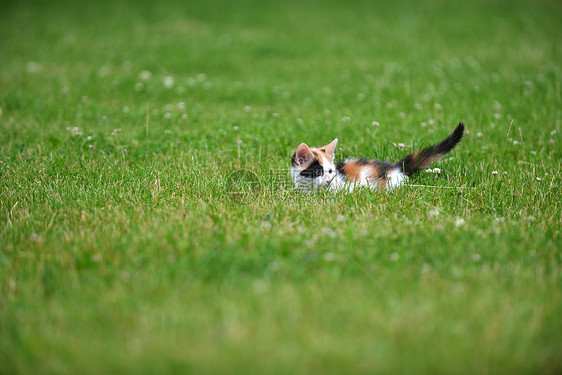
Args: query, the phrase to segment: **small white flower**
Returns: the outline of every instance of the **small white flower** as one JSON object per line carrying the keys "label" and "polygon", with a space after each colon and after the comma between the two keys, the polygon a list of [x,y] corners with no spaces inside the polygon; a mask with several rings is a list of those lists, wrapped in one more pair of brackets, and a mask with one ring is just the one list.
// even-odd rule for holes
{"label": "small white flower", "polygon": [[399,260],[400,256],[397,252],[392,252],[394,253],[390,254],[389,259],[390,261],[395,262]]}
{"label": "small white flower", "polygon": [[496,171],[495,169],[493,172],[492,170],[492,175],[497,175],[498,173],[497,169]]}
{"label": "small white flower", "polygon": [[336,258],[335,254],[332,252],[327,252],[329,253],[325,253],[323,257],[325,261],[330,262],[335,260]]}
{"label": "small white flower", "polygon": [[177,104],[177,108],[181,111],[184,111],[186,107],[185,103],[184,102],[180,102]]}
{"label": "small white flower", "polygon": [[174,85],[174,81],[173,77],[169,76],[168,76],[163,79],[163,84],[165,88],[170,88]]}
{"label": "small white flower", "polygon": [[543,179],[539,177],[536,177],[537,182],[538,181],[541,181]]}
{"label": "small white flower", "polygon": [[139,79],[143,81],[146,81],[150,79],[152,74],[151,72],[147,70],[143,70],[139,75]]}
{"label": "small white flower", "polygon": [[432,119],[431,119],[429,120],[428,121],[428,125],[433,126],[435,123],[436,122]]}
{"label": "small white flower", "polygon": [[439,103],[435,103],[434,106],[435,110],[441,111],[443,108]]}
{"label": "small white flower", "polygon": [[391,109],[393,108],[393,104],[390,102],[389,101],[386,105],[386,109]]}
{"label": "small white flower", "polygon": [[122,109],[123,113],[128,113],[130,112],[130,108],[128,106],[124,106]]}
{"label": "small white flower", "polygon": [[482,138],[483,134],[482,132],[477,132],[476,136],[478,137],[476,138]]}
{"label": "small white flower", "polygon": [[103,121],[107,121],[107,117],[108,119],[107,115],[103,115],[102,118]]}
{"label": "small white flower", "polygon": [[182,114],[181,118],[184,119],[184,120],[188,118],[188,115],[184,113],[185,114]]}
{"label": "small white flower", "polygon": [[530,154],[535,155],[537,154],[536,151],[530,151]]}
{"label": "small white flower", "polygon": [[427,127],[427,123],[425,122],[421,122],[420,126],[423,127]]}
{"label": "small white flower", "polygon": [[499,113],[494,113],[494,118],[497,119],[501,119],[502,117],[503,116]]}
{"label": "small white flower", "polygon": [[252,107],[248,105],[247,105],[243,107],[243,110],[246,112],[250,112],[252,109]]}
{"label": "small white flower", "polygon": [[472,256],[472,260],[475,262],[479,262],[481,259],[481,255],[478,253],[474,253]]}
{"label": "small white flower", "polygon": [[343,122],[349,122],[351,119],[351,117],[347,116],[343,116],[342,119]]}
{"label": "small white flower", "polygon": [[89,147],[89,149],[94,149],[95,146],[91,144],[87,147]]}
{"label": "small white flower", "polygon": [[433,173],[437,174],[441,173],[441,169],[439,168],[434,168],[433,171]]}
{"label": "small white flower", "polygon": [[207,79],[207,75],[203,73],[199,73],[201,74],[198,74],[196,78],[197,78],[198,81],[202,82],[206,80]]}
{"label": "small white flower", "polygon": [[299,125],[303,125],[304,123],[304,122],[301,118],[297,118],[296,121],[297,124]]}
{"label": "small white flower", "polygon": [[341,215],[338,215],[337,220],[339,222],[343,222],[345,220],[345,216]]}
{"label": "small white flower", "polygon": [[458,227],[459,227],[465,224],[465,220],[462,218],[456,218],[455,222],[455,226]]}
{"label": "small white flower", "polygon": [[423,108],[421,104],[419,103],[415,103],[414,106],[415,109],[418,110],[422,110]]}
{"label": "small white flower", "polygon": [[532,222],[536,220],[536,218],[534,216],[530,215],[531,216],[527,216],[527,220]]}
{"label": "small white flower", "polygon": [[398,143],[398,148],[402,148],[401,149],[405,147],[405,144],[403,143]]}
{"label": "small white flower", "polygon": [[519,143],[519,141],[515,140],[513,142],[514,145],[518,145]]}
{"label": "small white flower", "polygon": [[439,210],[435,209],[433,209],[429,211],[428,215],[431,217],[435,217],[440,215],[440,214]]}
{"label": "small white flower", "polygon": [[112,135],[116,135],[121,132],[121,129],[119,128],[117,128],[112,131]]}
{"label": "small white flower", "polygon": [[92,136],[88,136],[86,139],[87,141],[91,141],[93,139]]}
{"label": "small white flower", "polygon": [[549,142],[549,144],[554,144],[555,143],[554,139],[550,139]]}
{"label": "small white flower", "polygon": [[172,131],[168,129],[167,128],[164,132],[164,134],[169,135],[173,134],[172,133]]}
{"label": "small white flower", "polygon": [[428,170],[427,168],[425,172],[428,173],[433,173],[433,169],[429,168]]}
{"label": "small white flower", "polygon": [[545,173],[545,177],[549,176],[549,174],[547,173]]}
{"label": "small white flower", "polygon": [[238,131],[239,130],[239,126],[233,126],[233,130]]}
{"label": "small white flower", "polygon": [[164,116],[166,119],[170,119],[172,116],[172,115],[170,112],[166,112],[164,115]]}
{"label": "small white flower", "polygon": [[144,84],[141,82],[137,82],[134,87],[134,90],[137,91],[142,91],[144,87]]}
{"label": "small white flower", "polygon": [[552,136],[557,133],[557,132],[556,128],[554,131],[553,129],[550,133],[551,137]]}
{"label": "small white flower", "polygon": [[507,175],[508,173],[509,172],[505,171],[504,170],[503,175]]}
{"label": "small white flower", "polygon": [[372,124],[374,126],[379,126],[380,125],[378,121],[373,121]]}

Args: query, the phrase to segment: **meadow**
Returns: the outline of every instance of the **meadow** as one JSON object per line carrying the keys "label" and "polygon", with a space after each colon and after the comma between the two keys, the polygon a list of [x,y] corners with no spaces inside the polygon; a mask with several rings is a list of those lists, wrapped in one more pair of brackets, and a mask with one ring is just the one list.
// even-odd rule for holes
{"label": "meadow", "polygon": [[[170,1],[45,2],[6,1],[0,14],[0,374],[186,373],[359,374],[557,374],[562,372],[562,238],[561,233],[562,3],[548,0],[388,1]],[[362,156],[395,161],[416,148],[429,145],[447,136],[462,119],[468,129],[460,146],[435,166],[441,173],[420,172],[400,190],[305,194],[293,191],[288,171],[291,156],[300,142],[321,146],[339,137],[336,157]]]}

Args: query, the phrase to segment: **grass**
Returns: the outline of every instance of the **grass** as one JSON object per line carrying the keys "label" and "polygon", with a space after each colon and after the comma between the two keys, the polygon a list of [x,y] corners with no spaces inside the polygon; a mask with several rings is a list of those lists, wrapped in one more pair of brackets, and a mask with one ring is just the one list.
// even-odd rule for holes
{"label": "grass", "polygon": [[[381,2],[296,1],[287,3],[245,0],[236,2],[109,2],[96,5],[62,1],[6,3],[0,19],[0,373],[119,373],[409,373],[556,374],[562,370],[561,146],[562,8],[558,2],[549,1]],[[365,156],[396,160],[412,149],[442,139],[463,119],[469,132],[452,155],[437,164],[441,174],[416,174],[410,185],[391,193],[360,191],[353,194],[301,195],[292,191],[287,171],[290,157],[300,142],[318,146],[339,137],[338,157]],[[260,186],[250,195],[234,198],[227,178],[239,168],[256,174]]]}

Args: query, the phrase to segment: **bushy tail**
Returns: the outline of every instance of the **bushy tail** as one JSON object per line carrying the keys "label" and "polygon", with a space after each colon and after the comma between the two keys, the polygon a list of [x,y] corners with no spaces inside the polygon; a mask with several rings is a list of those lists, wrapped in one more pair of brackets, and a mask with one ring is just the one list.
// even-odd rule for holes
{"label": "bushy tail", "polygon": [[416,151],[399,161],[396,166],[400,168],[403,173],[408,176],[419,170],[427,168],[433,162],[440,159],[452,150],[460,141],[463,135],[464,129],[464,125],[461,121],[451,135],[441,142],[432,146]]}

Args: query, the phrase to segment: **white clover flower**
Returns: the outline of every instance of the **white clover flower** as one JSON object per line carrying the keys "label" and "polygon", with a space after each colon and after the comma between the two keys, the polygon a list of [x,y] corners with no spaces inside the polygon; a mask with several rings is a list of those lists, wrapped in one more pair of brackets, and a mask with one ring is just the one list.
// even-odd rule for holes
{"label": "white clover flower", "polygon": [[428,170],[427,168],[425,172],[428,173],[433,173],[433,169],[429,168]]}
{"label": "white clover flower", "polygon": [[275,112],[273,114],[272,112],[272,117],[277,118],[279,117],[279,113]]}
{"label": "white clover flower", "polygon": [[173,77],[169,76],[168,76],[163,79],[163,84],[165,88],[170,88],[174,85],[174,81]]}
{"label": "white clover flower", "polygon": [[553,129],[550,133],[551,137],[552,136],[557,133],[557,132],[556,128],[554,131]]}
{"label": "white clover flower", "polygon": [[243,110],[246,112],[250,112],[252,109],[252,107],[248,105],[247,105],[243,107]]}
{"label": "white clover flower", "polygon": [[233,126],[233,130],[238,131],[239,130],[239,126]]}
{"label": "white clover flower", "polygon": [[130,108],[128,106],[124,106],[122,109],[123,113],[128,113],[130,112]]}
{"label": "white clover flower", "polygon": [[332,252],[327,252],[329,253],[325,253],[323,257],[325,261],[330,262],[335,260],[336,258],[335,254]]}
{"label": "white clover flower", "polygon": [[530,151],[530,154],[535,155],[537,154],[536,151]]}
{"label": "white clover flower", "polygon": [[534,216],[530,215],[528,217],[527,215],[527,220],[532,222],[533,221],[537,220],[536,219]]}
{"label": "white clover flower", "polygon": [[202,82],[206,80],[207,79],[207,75],[203,73],[199,73],[201,74],[198,74],[196,78],[197,78],[198,81]]}
{"label": "white clover flower", "polygon": [[152,73],[151,72],[147,70],[143,70],[139,75],[139,79],[143,81],[146,81],[150,79],[152,75]]}
{"label": "white clover flower", "polygon": [[343,116],[342,119],[343,122],[349,122],[351,119],[351,117],[347,116]]}
{"label": "white clover flower", "polygon": [[439,168],[434,168],[433,171],[433,173],[437,174],[441,173],[441,169]]}
{"label": "white clover flower", "polygon": [[428,125],[433,126],[435,123],[436,122],[432,119],[431,119],[429,120],[428,121]]}
{"label": "white clover flower", "polygon": [[547,173],[545,173],[545,177],[549,176],[549,174]]}
{"label": "white clover flower", "polygon": [[389,259],[390,261],[395,262],[399,260],[400,256],[397,252],[392,252],[394,253],[390,254]]}
{"label": "white clover flower", "polygon": [[134,86],[134,90],[137,91],[142,91],[144,87],[144,84],[141,82],[137,82]]}
{"label": "white clover flower", "polygon": [[536,177],[537,182],[538,181],[541,181],[543,179],[539,177]]}
{"label": "white clover flower", "polygon": [[483,133],[481,132],[477,132],[476,136],[478,137],[476,138],[482,138],[483,137]]}
{"label": "white clover flower", "polygon": [[435,209],[429,211],[428,216],[433,217],[439,216],[440,214],[439,210]]}
{"label": "white clover flower", "polygon": [[435,103],[434,106],[435,110],[441,111],[443,108],[439,103]]}
{"label": "white clover flower", "polygon": [[121,129],[119,128],[117,128],[112,131],[112,135],[116,135],[120,133],[121,131]]}
{"label": "white clover flower", "polygon": [[301,118],[297,118],[296,121],[297,124],[299,125],[303,125],[304,123],[304,122]]}
{"label": "white clover flower", "polygon": [[492,175],[497,175],[498,173],[497,169],[496,171],[495,169],[493,172],[492,170]]}
{"label": "white clover flower", "polygon": [[170,119],[172,116],[172,115],[170,112],[166,112],[164,115],[164,116],[166,119]]}
{"label": "white clover flower", "polygon": [[507,175],[508,173],[509,172],[505,171],[504,170],[503,175]]}
{"label": "white clover flower", "polygon": [[185,103],[184,102],[180,102],[177,104],[177,108],[181,111],[184,111],[186,107]]}
{"label": "white clover flower", "polygon": [[405,147],[405,144],[403,143],[398,143],[397,147],[402,149],[403,148]]}
{"label": "white clover flower", "polygon": [[519,141],[515,140],[513,142],[514,145],[518,145],[519,143]]}
{"label": "white clover flower", "polygon": [[188,118],[188,115],[184,113],[185,114],[182,114],[181,118],[184,119],[184,120]]}
{"label": "white clover flower", "polygon": [[455,222],[455,226],[458,227],[459,227],[465,224],[465,220],[464,219],[459,217],[460,218],[456,218]]}
{"label": "white clover flower", "polygon": [[93,149],[95,146],[91,144],[87,147],[89,147],[89,149]]}
{"label": "white clover flower", "polygon": [[472,256],[472,260],[475,262],[479,262],[481,259],[481,255],[478,253],[474,253]]}
{"label": "white clover flower", "polygon": [[372,124],[374,126],[379,126],[380,125],[378,121],[373,121]]}
{"label": "white clover flower", "polygon": [[414,106],[415,109],[418,110],[422,110],[423,108],[421,104],[419,103],[415,103]]}
{"label": "white clover flower", "polygon": [[425,122],[421,122],[420,126],[423,127],[427,127],[427,123]]}
{"label": "white clover flower", "polygon": [[87,141],[91,141],[93,139],[92,136],[88,136],[86,139]]}

